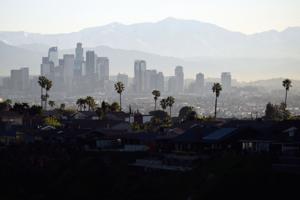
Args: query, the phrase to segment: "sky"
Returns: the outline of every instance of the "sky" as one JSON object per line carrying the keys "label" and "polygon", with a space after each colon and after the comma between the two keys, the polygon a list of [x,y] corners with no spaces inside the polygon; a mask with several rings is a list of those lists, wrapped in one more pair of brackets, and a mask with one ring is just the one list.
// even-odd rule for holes
{"label": "sky", "polygon": [[0,31],[22,31],[40,33],[59,33],[74,32],[89,27],[101,26],[113,22],[118,22],[126,24],[130,24],[142,22],[153,22],[161,20],[168,17],[173,17],[183,19],[192,19],[215,24],[230,30],[242,32],[248,34],[274,29],[280,31],[292,26],[300,26],[300,0],[146,0],[45,0],[0,0]]}

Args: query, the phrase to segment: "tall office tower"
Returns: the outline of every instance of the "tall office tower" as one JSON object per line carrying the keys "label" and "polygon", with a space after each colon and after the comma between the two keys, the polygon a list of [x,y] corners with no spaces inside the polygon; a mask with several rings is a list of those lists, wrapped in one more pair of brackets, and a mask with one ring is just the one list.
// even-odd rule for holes
{"label": "tall office tower", "polygon": [[221,75],[221,82],[223,90],[226,91],[227,89],[227,91],[231,89],[231,73],[229,72],[223,72]]}
{"label": "tall office tower", "polygon": [[157,74],[156,85],[156,89],[160,91],[161,92],[165,91],[164,90],[164,76],[162,72],[160,72]]}
{"label": "tall office tower", "polygon": [[11,78],[9,77],[4,77],[2,80],[2,85],[4,89],[11,89]]}
{"label": "tall office tower", "polygon": [[103,81],[109,80],[109,59],[106,57],[98,57],[97,59],[96,68],[96,72],[98,80],[105,80]]}
{"label": "tall office tower", "polygon": [[22,68],[18,69],[20,70],[11,70],[10,83],[11,89],[15,91],[22,91],[28,89],[29,85],[29,68],[25,68],[26,67]]}
{"label": "tall office tower", "polygon": [[200,93],[204,91],[204,86],[205,82],[204,79],[204,75],[203,73],[199,73],[196,75],[196,79],[194,87],[195,87],[194,90],[195,93]]}
{"label": "tall office tower", "polygon": [[73,78],[74,74],[73,76],[74,69],[75,59],[73,54],[65,54],[63,57],[63,76],[64,84],[66,88],[64,88],[70,91],[72,88]]}
{"label": "tall office tower", "polygon": [[19,91],[19,87],[20,83],[19,84],[20,76],[19,70],[11,70],[10,73],[10,89],[13,91]]}
{"label": "tall office tower", "polygon": [[146,62],[147,61],[141,60],[136,60],[134,64],[134,84],[135,92],[138,93],[144,92],[145,87],[144,86],[145,80]]}
{"label": "tall office tower", "polygon": [[96,65],[97,56],[94,51],[88,51],[87,50],[86,55],[85,72],[86,76],[90,77],[94,77],[95,73]]}
{"label": "tall office tower", "polygon": [[183,92],[184,88],[184,78],[183,67],[181,66],[177,66],[175,69],[176,85],[176,90],[179,92]]}
{"label": "tall office tower", "polygon": [[156,80],[157,82],[157,71],[155,70],[146,70],[145,73],[145,80],[144,85],[145,89],[144,87],[145,92],[150,92],[154,90],[155,89],[157,89]]}
{"label": "tall office tower", "polygon": [[64,59],[59,59],[59,66],[62,66],[63,68],[64,63]]}
{"label": "tall office tower", "polygon": [[86,76],[86,63],[85,60],[82,64],[82,76]]}
{"label": "tall office tower", "polygon": [[20,69],[21,73],[21,80],[22,84],[21,89],[23,90],[28,89],[29,85],[29,68],[25,67],[24,67]]}
{"label": "tall office tower", "polygon": [[83,66],[84,59],[83,52],[82,43],[77,43],[77,45],[75,51],[75,58],[74,75],[76,77],[81,77],[83,73],[82,74],[83,68],[82,70]]}
{"label": "tall office tower", "polygon": [[58,66],[59,62],[58,64],[58,48],[56,47],[51,47],[50,49],[49,47],[48,54],[49,62],[53,62],[54,66]]}
{"label": "tall office tower", "polygon": [[49,61],[49,58],[48,57],[44,57],[42,58],[41,71],[41,75],[46,77],[51,80],[55,79],[54,78],[54,65],[53,61]]}
{"label": "tall office tower", "polygon": [[120,74],[120,72],[117,76],[117,80],[118,82],[122,82],[124,85],[126,89],[128,86],[128,79],[129,79],[127,74]]}
{"label": "tall office tower", "polygon": [[176,94],[178,93],[177,86],[177,77],[175,76],[171,76],[173,77],[169,77],[168,84],[168,92],[172,94]]}
{"label": "tall office tower", "polygon": [[59,59],[59,65],[55,67],[54,68],[53,90],[56,91],[64,91],[64,59]]}

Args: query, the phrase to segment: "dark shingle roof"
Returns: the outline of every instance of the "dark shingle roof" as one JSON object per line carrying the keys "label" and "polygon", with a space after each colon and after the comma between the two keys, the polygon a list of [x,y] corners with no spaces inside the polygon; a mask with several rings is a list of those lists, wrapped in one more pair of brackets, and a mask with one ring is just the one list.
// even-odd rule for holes
{"label": "dark shingle roof", "polygon": [[174,139],[173,141],[175,142],[186,143],[196,143],[201,142],[203,137],[204,137],[210,133],[216,130],[218,128],[212,127],[203,127],[196,125],[186,131],[182,134],[175,138]]}
{"label": "dark shingle roof", "polygon": [[204,142],[217,142],[227,138],[231,136],[235,133],[238,133],[236,132],[237,128],[221,128],[219,129],[218,129],[207,135],[208,136],[203,137]]}

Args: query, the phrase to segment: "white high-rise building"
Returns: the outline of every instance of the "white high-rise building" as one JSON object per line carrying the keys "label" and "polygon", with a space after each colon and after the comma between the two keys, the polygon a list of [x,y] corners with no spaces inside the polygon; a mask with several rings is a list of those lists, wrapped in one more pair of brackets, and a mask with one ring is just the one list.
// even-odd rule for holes
{"label": "white high-rise building", "polygon": [[49,48],[48,52],[48,56],[49,62],[53,62],[54,66],[58,66],[59,62],[58,64],[58,48],[56,47],[53,47]]}
{"label": "white high-rise building", "polygon": [[221,75],[221,82],[223,90],[226,91],[227,89],[227,91],[231,89],[231,73],[229,72],[223,72]]}
{"label": "white high-rise building", "polygon": [[73,75],[74,70],[75,58],[73,54],[65,54],[63,57],[63,75],[64,83],[67,88],[67,89],[71,89],[72,87],[73,80],[74,74]]}
{"label": "white high-rise building", "polygon": [[184,78],[183,67],[181,66],[177,66],[175,69],[176,85],[176,90],[181,93],[183,92],[184,88]]}
{"label": "white high-rise building", "polygon": [[96,66],[97,56],[94,51],[87,51],[86,54],[85,72],[86,76],[93,77],[94,77],[96,70]]}
{"label": "white high-rise building", "polygon": [[142,60],[136,60],[134,64],[134,84],[135,92],[140,93],[145,91],[145,77],[146,65],[146,61]]}
{"label": "white high-rise building", "polygon": [[109,59],[106,57],[98,57],[97,60],[96,68],[96,72],[98,80],[102,80],[106,81],[109,80]]}
{"label": "white high-rise building", "polygon": [[24,67],[17,70],[11,70],[10,83],[10,89],[17,91],[23,91],[27,89],[28,89],[29,85],[29,68]]}
{"label": "white high-rise building", "polygon": [[117,80],[118,82],[122,82],[124,85],[126,89],[128,86],[128,80],[129,78],[127,74],[120,74],[120,72],[117,76]]}
{"label": "white high-rise building", "polygon": [[177,77],[175,76],[171,76],[173,77],[169,77],[168,82],[168,92],[172,94],[176,94],[178,93],[177,88]]}
{"label": "white high-rise building", "polygon": [[155,70],[146,70],[145,73],[145,81],[144,86],[145,84],[145,90],[146,92],[150,92],[154,90],[154,89],[158,89],[156,88],[157,71]]}
{"label": "white high-rise building", "polygon": [[42,58],[41,71],[41,75],[46,77],[51,80],[55,79],[54,78],[54,69],[55,67],[53,62],[48,60],[50,59],[48,57],[44,57]]}
{"label": "white high-rise building", "polygon": [[83,51],[84,51],[82,47],[82,43],[77,43],[77,45],[75,51],[75,59],[74,72],[74,76],[79,77],[81,77],[83,74],[83,66],[84,60]]}
{"label": "white high-rise building", "polygon": [[156,85],[156,89],[162,92],[164,91],[164,83],[165,85],[164,80],[164,76],[162,72],[160,72],[157,74]]}
{"label": "white high-rise building", "polygon": [[199,93],[203,92],[205,83],[204,76],[204,74],[203,73],[199,73],[196,75],[196,79],[194,87],[195,87],[194,90],[195,93]]}

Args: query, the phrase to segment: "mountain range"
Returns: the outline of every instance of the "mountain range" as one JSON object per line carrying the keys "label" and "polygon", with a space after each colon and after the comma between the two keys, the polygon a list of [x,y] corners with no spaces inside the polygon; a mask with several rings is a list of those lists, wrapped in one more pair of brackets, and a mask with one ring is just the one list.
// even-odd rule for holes
{"label": "mountain range", "polygon": [[47,55],[47,48],[51,46],[58,46],[61,53],[68,52],[74,52],[74,48],[77,42],[82,42],[86,49],[95,49],[99,55],[109,57],[111,61],[112,73],[125,72],[132,71],[134,59],[146,59],[150,68],[157,68],[167,74],[173,74],[174,65],[184,65],[187,76],[192,77],[198,72],[203,72],[210,75],[216,75],[224,71],[231,71],[240,79],[246,80],[272,77],[287,76],[299,77],[300,73],[300,61],[299,57],[300,53],[300,27],[291,27],[281,32],[273,30],[249,35],[237,32],[230,31],[215,25],[192,20],[184,20],[172,18],[168,18],[155,23],[143,23],[128,25],[117,23],[113,23],[102,26],[84,29],[77,32],[58,34],[43,34],[22,32],[12,32],[4,31],[0,32],[0,73],[7,73],[12,67],[21,66],[31,66],[33,73],[38,73],[41,57]]}

